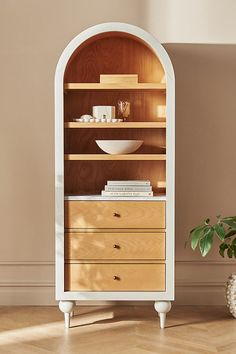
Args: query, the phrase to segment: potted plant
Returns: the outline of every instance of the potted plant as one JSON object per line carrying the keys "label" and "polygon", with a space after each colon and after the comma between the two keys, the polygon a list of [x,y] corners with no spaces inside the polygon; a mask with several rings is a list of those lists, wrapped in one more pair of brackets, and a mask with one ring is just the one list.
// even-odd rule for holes
{"label": "potted plant", "polygon": [[[192,250],[199,248],[201,254],[204,258],[208,254],[212,247],[214,240],[218,240],[219,244],[219,253],[223,258],[226,254],[230,258],[236,258],[236,216],[228,217],[223,218],[219,215],[215,224],[211,224],[209,217],[202,223],[190,231],[189,237]],[[236,274],[232,274],[229,278],[227,283],[226,290],[226,297],[227,305],[232,315],[236,318]]]}

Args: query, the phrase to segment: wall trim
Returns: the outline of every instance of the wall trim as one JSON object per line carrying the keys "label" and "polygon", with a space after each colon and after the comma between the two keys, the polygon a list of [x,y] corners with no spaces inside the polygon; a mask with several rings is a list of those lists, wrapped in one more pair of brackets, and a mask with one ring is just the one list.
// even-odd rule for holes
{"label": "wall trim", "polygon": [[[51,282],[0,282],[0,287],[55,287],[55,283]],[[177,280],[176,284],[176,288],[183,287],[224,287],[226,283],[222,282],[198,282],[200,281],[192,282],[178,282]]]}
{"label": "wall trim", "polygon": [[29,265],[30,266],[34,265],[41,266],[54,266],[55,264],[55,262],[53,261],[14,261],[9,260],[5,261],[0,261],[0,266],[12,266],[10,265],[17,266],[21,266],[21,265],[25,266]]}
{"label": "wall trim", "polygon": [[[59,302],[55,300],[55,288],[54,284],[45,284],[41,283],[37,284],[31,283],[18,284],[10,285],[5,283],[4,286],[0,285],[0,305],[7,306],[57,306]],[[172,303],[175,305],[205,305],[209,306],[214,305],[225,305],[225,293],[224,289],[225,285],[220,283],[205,284],[203,283],[198,283],[194,284],[180,284],[176,286],[176,300]],[[145,301],[134,301],[130,302],[126,301],[80,301],[76,303],[80,306],[95,306],[116,304],[123,305],[146,305],[150,304],[152,307],[152,301],[149,302]]]}
{"label": "wall trim", "polygon": [[[225,261],[227,260],[222,261],[206,260],[199,261],[201,260],[176,260],[175,263],[178,264],[185,264],[208,265],[210,266],[215,265],[223,265],[227,264],[232,265],[236,265],[236,261],[232,259],[232,260]],[[0,259],[0,266],[3,265],[55,265],[55,261],[42,261],[38,260],[30,261],[23,261],[9,260],[1,261]]]}
{"label": "wall trim", "polygon": [[224,265],[231,265],[229,266],[235,265],[236,267],[236,262],[235,260],[231,260],[225,261],[227,260],[221,261],[210,261],[212,260],[207,261],[189,260],[185,261],[176,261],[176,264],[179,265],[201,265],[205,266]]}
{"label": "wall trim", "polygon": [[0,282],[0,288],[3,287],[55,287],[55,284],[50,282],[46,283],[48,282]]}

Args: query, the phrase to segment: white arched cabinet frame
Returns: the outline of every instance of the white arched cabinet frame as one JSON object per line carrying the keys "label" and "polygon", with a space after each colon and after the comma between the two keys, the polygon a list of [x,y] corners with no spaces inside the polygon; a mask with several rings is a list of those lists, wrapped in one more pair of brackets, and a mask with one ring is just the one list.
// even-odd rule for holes
{"label": "white arched cabinet frame", "polygon": [[[134,301],[149,300],[155,302],[154,306],[160,317],[160,326],[164,329],[166,313],[170,310],[171,306],[170,302],[174,300],[174,224],[175,206],[174,187],[175,165],[175,82],[174,73],[171,61],[167,53],[164,48],[153,36],[142,29],[133,25],[122,23],[103,23],[87,29],[74,38],[67,46],[63,52],[57,64],[55,76],[55,183],[56,187],[55,194],[56,245],[56,299],[60,301],[59,307],[65,313],[65,326],[70,327],[70,316],[76,301],[87,300],[100,300],[119,300]],[[165,291],[94,291],[65,291],[64,288],[64,116],[64,75],[67,64],[72,55],[81,44],[90,38],[96,35],[108,32],[117,32],[115,31],[129,34],[141,39],[153,51],[160,61],[165,71],[166,83],[166,151],[166,258]]]}

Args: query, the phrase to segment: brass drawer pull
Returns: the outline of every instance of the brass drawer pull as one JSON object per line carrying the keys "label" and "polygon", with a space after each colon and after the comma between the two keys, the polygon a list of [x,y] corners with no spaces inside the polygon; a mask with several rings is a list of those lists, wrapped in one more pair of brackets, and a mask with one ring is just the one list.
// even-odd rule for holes
{"label": "brass drawer pull", "polygon": [[114,212],[113,215],[115,217],[119,217],[122,216],[118,213]]}
{"label": "brass drawer pull", "polygon": [[120,249],[120,246],[118,244],[114,244],[113,247],[113,248]]}
{"label": "brass drawer pull", "polygon": [[120,279],[120,277],[118,276],[113,276],[113,279],[119,281]]}

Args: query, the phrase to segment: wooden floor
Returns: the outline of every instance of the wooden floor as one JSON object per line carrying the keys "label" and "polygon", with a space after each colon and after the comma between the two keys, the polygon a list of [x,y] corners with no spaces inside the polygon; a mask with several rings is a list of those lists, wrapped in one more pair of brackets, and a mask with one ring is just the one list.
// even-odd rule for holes
{"label": "wooden floor", "polygon": [[168,354],[202,354],[219,353],[236,354],[236,320],[229,316],[226,307],[182,307],[173,307],[167,318],[167,328],[163,330],[159,329],[158,315],[151,306],[122,306],[101,308],[95,307],[77,307],[75,315],[72,319],[72,328],[64,330],[63,316],[57,307],[0,307],[0,353],[35,354],[47,354],[51,353],[70,354],[149,354],[153,353]]}

